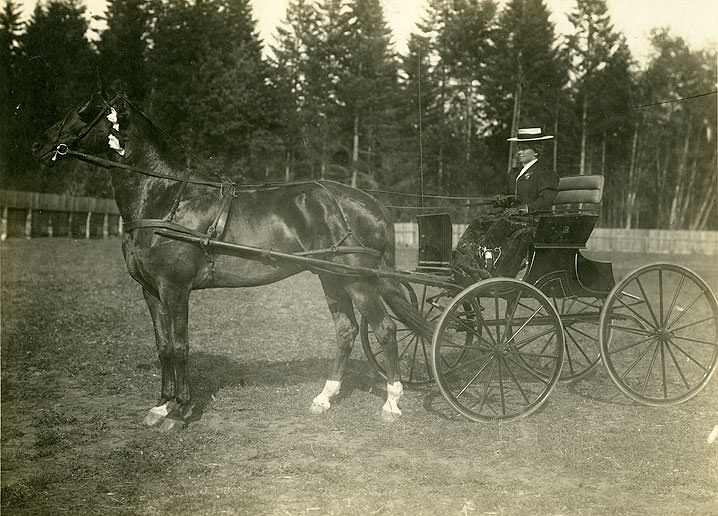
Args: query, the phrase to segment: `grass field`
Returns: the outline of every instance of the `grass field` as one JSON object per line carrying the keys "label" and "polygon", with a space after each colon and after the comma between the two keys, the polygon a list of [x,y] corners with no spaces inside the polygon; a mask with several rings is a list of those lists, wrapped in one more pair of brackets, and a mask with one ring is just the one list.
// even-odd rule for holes
{"label": "grass field", "polygon": [[[142,419],[159,395],[159,374],[151,322],[138,285],[126,274],[118,240],[78,241],[63,239],[14,240],[2,243],[2,513],[8,515],[68,514],[127,515],[241,514],[254,515],[395,515],[718,515],[718,441],[707,440],[718,419],[718,381],[714,378],[697,398],[677,406],[658,408],[639,406],[619,392],[602,369],[577,384],[559,384],[543,409],[515,423],[475,424],[454,414],[435,387],[405,392],[402,419],[392,424],[381,423],[379,415],[385,396],[384,382],[372,371],[357,344],[339,400],[328,414],[313,417],[307,408],[322,388],[334,347],[333,326],[317,279],[308,272],[264,288],[194,292],[190,310],[192,378],[199,409],[196,420],[181,432],[165,434],[143,426]],[[718,291],[718,269],[705,257],[602,254],[597,258],[615,262],[617,278],[645,263],[665,260],[690,266]],[[410,265],[413,251],[400,252],[402,265]]]}

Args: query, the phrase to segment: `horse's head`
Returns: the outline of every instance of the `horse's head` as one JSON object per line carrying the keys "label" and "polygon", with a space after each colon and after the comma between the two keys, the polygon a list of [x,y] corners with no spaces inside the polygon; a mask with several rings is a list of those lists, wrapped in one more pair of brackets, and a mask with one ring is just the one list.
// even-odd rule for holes
{"label": "horse's head", "polygon": [[120,111],[124,111],[124,98],[118,94],[109,99],[104,93],[96,93],[83,105],[70,111],[66,116],[51,127],[33,144],[33,153],[36,158],[45,164],[50,165],[62,157],[76,153],[82,153],[90,155],[103,155],[112,150],[119,155],[123,153],[119,137]]}

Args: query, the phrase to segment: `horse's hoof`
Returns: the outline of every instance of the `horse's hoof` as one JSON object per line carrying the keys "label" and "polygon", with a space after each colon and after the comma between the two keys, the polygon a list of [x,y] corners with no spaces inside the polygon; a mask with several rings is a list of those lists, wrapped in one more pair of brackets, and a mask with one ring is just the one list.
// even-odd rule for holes
{"label": "horse's hoof", "polygon": [[151,427],[158,426],[177,406],[176,402],[170,401],[160,405],[156,406],[149,410],[147,415],[144,419],[144,424]]}
{"label": "horse's hoof", "polygon": [[325,406],[317,403],[313,403],[310,408],[310,412],[313,414],[322,414],[326,413],[329,409],[330,407],[329,405]]}
{"label": "horse's hoof", "polygon": [[167,417],[162,423],[159,428],[160,432],[166,432],[179,431],[185,427],[185,421],[183,420]]}
{"label": "horse's hoof", "polygon": [[383,422],[390,423],[398,421],[401,418],[402,414],[399,410],[399,412],[393,412],[386,410],[382,410],[381,413],[381,419]]}
{"label": "horse's hoof", "polygon": [[166,415],[162,415],[162,414],[150,411],[145,417],[143,421],[146,426],[153,427],[160,425],[166,418]]}

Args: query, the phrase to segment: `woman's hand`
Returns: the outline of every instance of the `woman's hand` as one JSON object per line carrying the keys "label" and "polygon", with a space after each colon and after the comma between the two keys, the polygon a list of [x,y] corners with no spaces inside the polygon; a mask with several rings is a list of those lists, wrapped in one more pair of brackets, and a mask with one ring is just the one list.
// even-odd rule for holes
{"label": "woman's hand", "polygon": [[493,201],[493,205],[498,208],[510,208],[514,206],[520,202],[517,195],[509,195],[499,194],[494,197]]}
{"label": "woman's hand", "polygon": [[528,207],[525,205],[516,205],[511,207],[504,209],[501,216],[504,217],[516,216],[527,215],[528,213]]}

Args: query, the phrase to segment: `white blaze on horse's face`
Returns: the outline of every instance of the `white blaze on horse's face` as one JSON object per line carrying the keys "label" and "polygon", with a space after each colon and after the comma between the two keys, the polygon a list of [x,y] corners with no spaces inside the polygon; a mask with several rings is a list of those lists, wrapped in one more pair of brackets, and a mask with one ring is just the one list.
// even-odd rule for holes
{"label": "white blaze on horse's face", "polygon": [[[121,145],[119,139],[113,134],[108,134],[108,144],[111,149],[116,151],[119,155],[123,156],[125,153],[125,149]],[[112,130],[119,132],[120,127],[118,121],[117,111],[113,108],[109,108],[111,109],[110,113],[105,117],[112,125]]]}

